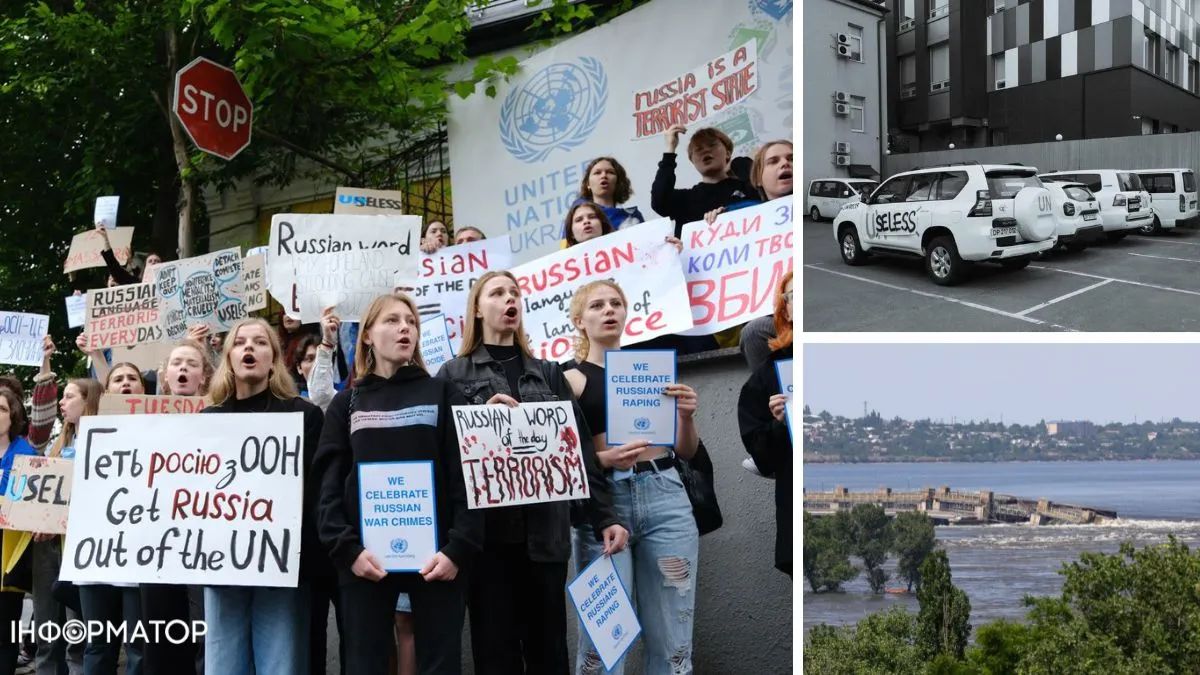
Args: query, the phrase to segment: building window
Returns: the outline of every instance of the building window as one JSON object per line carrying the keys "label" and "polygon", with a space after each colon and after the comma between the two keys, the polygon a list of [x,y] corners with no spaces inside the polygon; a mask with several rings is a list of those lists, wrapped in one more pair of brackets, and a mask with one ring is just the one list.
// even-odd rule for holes
{"label": "building window", "polygon": [[1179,49],[1168,45],[1166,52],[1165,59],[1164,77],[1169,81],[1173,83],[1178,83],[1178,75]]}
{"label": "building window", "polygon": [[915,27],[915,19],[916,15],[915,0],[902,0],[899,4],[900,11],[896,14],[898,23],[897,32],[900,33],[911,30]]}
{"label": "building window", "polygon": [[851,131],[865,133],[865,98],[860,96],[850,96],[849,115]]}
{"label": "building window", "polygon": [[900,98],[905,99],[914,97],[916,93],[916,59],[915,55],[908,55],[900,58],[899,63],[901,90]]}
{"label": "building window", "polygon": [[929,48],[930,68],[930,92],[938,92],[949,89],[950,85],[949,62],[949,44],[944,43]]}
{"label": "building window", "polygon": [[931,0],[930,4],[929,15],[930,20],[948,15],[949,11],[949,0]]}
{"label": "building window", "polygon": [[999,13],[1005,9],[1005,0],[994,0],[993,5],[993,13]]}
{"label": "building window", "polygon": [[1188,90],[1195,94],[1200,94],[1200,61],[1188,58]]}
{"label": "building window", "polygon": [[1006,54],[1002,52],[993,56],[994,85],[996,89],[1004,89],[1007,85],[1005,78],[1006,74],[1005,63]]}
{"label": "building window", "polygon": [[1144,35],[1143,46],[1144,44],[1144,63],[1146,70],[1157,75],[1162,75],[1160,60],[1158,56],[1160,39],[1158,35],[1146,29]]}
{"label": "building window", "polygon": [[847,34],[849,38],[850,55],[849,59],[862,63],[863,61],[863,28],[852,24],[847,24]]}

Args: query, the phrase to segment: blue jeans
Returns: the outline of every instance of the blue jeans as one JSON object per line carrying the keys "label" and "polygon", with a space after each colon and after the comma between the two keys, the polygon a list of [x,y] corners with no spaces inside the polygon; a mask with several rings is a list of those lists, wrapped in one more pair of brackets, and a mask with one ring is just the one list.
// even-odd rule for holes
{"label": "blue jeans", "polygon": [[[620,480],[608,479],[617,516],[631,531],[628,548],[612,558],[619,575],[634,602],[642,632],[645,675],[679,675],[693,672],[691,660],[695,586],[698,564],[699,536],[688,497],[677,470],[670,468],[662,472],[648,471]],[[574,530],[575,555],[578,571],[602,554],[603,544],[596,541],[592,529],[584,527]],[[603,665],[586,632],[581,626],[576,669],[577,675],[590,675],[604,672]],[[623,674],[623,658],[609,672]]]}
{"label": "blue jeans", "polygon": [[[135,587],[124,588],[104,584],[96,585],[79,585],[80,600],[83,620],[108,622],[113,625],[124,624],[128,640],[141,620],[141,606],[139,589]],[[121,647],[120,643],[104,641],[101,636],[87,643],[84,650],[83,667],[85,675],[116,675]],[[126,641],[126,675],[142,675],[143,641]]]}
{"label": "blue jeans", "polygon": [[205,652],[205,675],[264,675],[276,673],[289,675],[308,672],[309,598],[308,588],[303,585],[297,588],[239,587],[204,587],[204,604],[207,629]]}

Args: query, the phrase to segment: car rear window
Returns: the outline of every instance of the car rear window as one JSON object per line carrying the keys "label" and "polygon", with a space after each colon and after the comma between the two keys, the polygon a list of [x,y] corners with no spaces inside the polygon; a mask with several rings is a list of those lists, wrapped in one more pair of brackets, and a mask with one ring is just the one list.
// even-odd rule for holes
{"label": "car rear window", "polygon": [[1068,198],[1077,201],[1089,201],[1094,199],[1093,195],[1086,188],[1079,186],[1070,186],[1064,188],[1064,192]]}
{"label": "car rear window", "polygon": [[1117,173],[1119,189],[1122,191],[1142,191],[1144,187],[1137,174],[1122,172]]}
{"label": "car rear window", "polygon": [[986,174],[991,199],[1006,199],[1013,198],[1022,189],[1026,187],[1043,187],[1040,179],[1034,174],[1026,172],[1019,172],[991,171]]}
{"label": "car rear window", "polygon": [[1168,194],[1176,192],[1174,174],[1166,173],[1159,174],[1138,174],[1140,179],[1147,192],[1154,194]]}
{"label": "car rear window", "polygon": [[1193,172],[1189,171],[1185,171],[1183,174],[1183,183],[1185,192],[1196,192],[1196,187],[1195,178]]}

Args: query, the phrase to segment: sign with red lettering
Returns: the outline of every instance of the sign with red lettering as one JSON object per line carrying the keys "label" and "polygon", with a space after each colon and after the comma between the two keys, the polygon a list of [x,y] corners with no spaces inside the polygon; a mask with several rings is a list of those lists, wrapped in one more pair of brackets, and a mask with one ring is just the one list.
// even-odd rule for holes
{"label": "sign with red lettering", "polygon": [[658,219],[591,240],[532,261],[511,270],[521,288],[524,328],[535,357],[562,362],[572,358],[576,331],[568,315],[569,305],[576,289],[589,282],[604,279],[615,280],[622,288],[629,303],[627,320],[622,345],[628,346],[661,335],[681,332],[692,327],[687,300],[686,286],[676,248],[664,240],[675,231],[670,219]]}
{"label": "sign with red lettering", "polygon": [[502,405],[452,406],[469,508],[474,509],[590,498],[590,492],[573,408],[570,402],[523,403],[513,408]]}
{"label": "sign with red lettering", "polygon": [[199,149],[230,161],[250,144],[253,107],[233,70],[202,57],[198,57],[176,74],[173,110],[189,137]]}
{"label": "sign with red lettering", "polygon": [[788,196],[756,206],[722,214],[711,224],[701,220],[682,227],[684,273],[695,327],[684,333],[695,335],[711,334],[774,312],[774,300],[780,281],[793,267],[793,199]]}
{"label": "sign with red lettering", "polygon": [[[107,266],[102,255],[104,248],[104,236],[93,228],[73,236],[64,266],[64,274],[84,269]],[[127,263],[131,256],[131,245],[134,227],[113,227],[106,230],[115,258],[122,264]]]}
{"label": "sign with red lettering", "polygon": [[125,394],[103,393],[100,400],[98,414],[102,415],[115,414],[180,414],[197,413],[203,410],[207,403],[204,396],[192,396]]}
{"label": "sign with red lettering", "polygon": [[654,87],[633,92],[631,116],[634,121],[634,140],[660,136],[673,125],[681,124],[689,127],[738,105],[758,90],[758,73],[757,40],[751,39],[732,50]]}
{"label": "sign with red lettering", "polygon": [[36,455],[21,455],[14,458],[12,467],[8,474],[6,489],[0,500],[0,529],[57,534],[66,533],[74,463],[69,459],[47,457]]}
{"label": "sign with red lettering", "polygon": [[164,338],[160,322],[160,301],[154,283],[142,283],[101,289],[94,289],[87,292],[84,333],[88,351],[92,351],[147,342],[156,342]]}
{"label": "sign with red lettering", "polygon": [[79,582],[116,583],[156,583],[279,587],[297,587],[303,505],[304,413],[289,413],[229,413],[194,415],[99,415],[82,417],[77,438],[72,492],[61,573],[63,579]]}

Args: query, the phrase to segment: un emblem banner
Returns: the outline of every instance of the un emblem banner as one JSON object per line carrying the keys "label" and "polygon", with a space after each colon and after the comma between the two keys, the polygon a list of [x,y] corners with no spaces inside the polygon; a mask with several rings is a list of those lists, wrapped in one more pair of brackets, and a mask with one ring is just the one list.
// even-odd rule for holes
{"label": "un emblem banner", "polygon": [[608,81],[601,63],[596,58],[582,57],[573,62],[555,63],[531,76],[526,84],[509,92],[500,111],[499,131],[504,145],[515,158],[527,163],[540,162],[554,149],[568,150],[581,144],[591,135],[605,111],[608,92]]}

